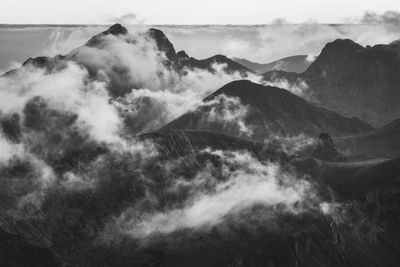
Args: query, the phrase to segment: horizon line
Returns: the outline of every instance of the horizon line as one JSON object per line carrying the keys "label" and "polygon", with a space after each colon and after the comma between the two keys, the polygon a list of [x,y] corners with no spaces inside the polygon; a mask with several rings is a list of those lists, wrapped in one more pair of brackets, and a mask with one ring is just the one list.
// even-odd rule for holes
{"label": "horizon line", "polygon": [[23,27],[94,27],[111,26],[115,24],[119,24],[127,26],[153,26],[174,27],[205,27],[220,26],[241,27],[245,26],[247,27],[251,26],[255,27],[268,26],[296,25],[301,25],[314,24],[334,26],[349,25],[379,25],[379,23],[345,23],[306,23],[308,22],[302,23],[285,23],[281,24],[277,23],[255,24],[131,24],[127,23],[115,22],[116,23],[94,24],[78,24],[68,23],[64,24],[60,23],[61,24],[53,23],[41,23],[37,24],[23,23],[19,24],[5,23],[0,23],[0,27],[8,27],[12,28]]}

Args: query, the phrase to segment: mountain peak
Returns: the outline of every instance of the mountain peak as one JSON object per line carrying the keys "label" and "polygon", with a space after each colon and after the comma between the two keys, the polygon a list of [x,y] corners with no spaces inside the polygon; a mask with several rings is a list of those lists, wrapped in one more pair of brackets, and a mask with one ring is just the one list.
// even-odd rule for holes
{"label": "mountain peak", "polygon": [[[322,132],[326,132],[335,136],[340,136],[359,133],[364,133],[373,129],[370,125],[354,118],[343,117],[331,111],[319,107],[291,93],[287,90],[255,83],[248,80],[236,80],[225,85],[204,99],[204,103],[216,99],[222,95],[229,97],[234,97],[240,100],[240,107],[234,107],[237,109],[243,109],[246,111],[242,120],[252,132],[251,138],[255,140],[264,140],[269,137],[271,133],[286,136],[293,136],[303,134],[313,136]],[[206,130],[223,132],[231,135],[242,136],[243,132],[238,130],[234,126],[209,120],[209,115],[213,112],[209,105],[205,105],[200,107],[194,111],[186,113],[164,126],[162,130]],[[321,144],[329,144],[329,150],[332,146],[327,137],[324,135],[321,136]],[[217,101],[217,110],[227,108],[227,104]]]}
{"label": "mountain peak", "polygon": [[187,51],[182,50],[177,53],[178,58],[184,59],[189,58],[189,55],[185,52]]}
{"label": "mountain peak", "polygon": [[113,25],[105,31],[102,32],[93,36],[86,44],[87,46],[96,47],[101,46],[101,45],[103,42],[102,38],[107,35],[112,35],[116,36],[121,35],[126,35],[128,32],[128,30],[120,24],[118,23]]}
{"label": "mountain peak", "polygon": [[104,32],[102,33],[105,34],[120,35],[124,35],[128,33],[128,31],[125,27],[118,23],[117,23],[113,25]]}
{"label": "mountain peak", "polygon": [[350,72],[352,68],[352,62],[356,61],[357,56],[366,49],[357,43],[349,39],[336,39],[336,40],[325,45],[320,54],[316,59],[310,66],[305,73],[309,74],[326,75],[330,76],[334,74],[331,73],[337,73]]}
{"label": "mountain peak", "polygon": [[364,49],[364,47],[362,46],[350,39],[337,39],[332,42],[328,43],[323,49],[321,53],[321,55],[328,53],[332,53],[332,52],[336,54],[338,53],[346,55],[355,53],[360,51]]}
{"label": "mountain peak", "polygon": [[156,43],[159,50],[165,53],[165,54],[169,60],[174,61],[177,59],[177,56],[173,45],[162,31],[154,28],[150,28],[147,32],[148,36],[152,38]]}

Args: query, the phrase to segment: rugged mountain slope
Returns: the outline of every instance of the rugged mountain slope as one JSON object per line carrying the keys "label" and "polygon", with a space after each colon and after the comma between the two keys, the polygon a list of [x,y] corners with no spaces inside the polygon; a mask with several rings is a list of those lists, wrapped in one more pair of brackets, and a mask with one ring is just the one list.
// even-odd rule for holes
{"label": "rugged mountain slope", "polygon": [[307,55],[297,55],[283,58],[272,62],[263,64],[259,63],[252,62],[248,60],[239,58],[233,58],[233,60],[259,74],[263,74],[263,73],[275,70],[279,70],[283,71],[288,72],[302,73],[310,66],[311,62],[307,60]]}
{"label": "rugged mountain slope", "polygon": [[[319,108],[297,96],[292,94],[286,90],[253,83],[249,81],[244,80],[232,82],[224,86],[208,97],[204,100],[206,103],[212,101],[222,95],[239,98],[243,106],[248,108],[247,112],[242,118],[244,122],[253,132],[252,138],[259,140],[263,140],[271,134],[290,135],[297,135],[302,133],[315,136],[322,132],[327,132],[332,135],[337,136],[367,132],[373,129],[371,126],[355,118],[346,118],[325,109]],[[216,107],[212,105],[203,106],[192,112],[185,114],[163,127],[163,129],[186,130],[207,130],[225,132],[231,134],[241,135],[241,132],[233,126],[237,120],[233,120],[231,124],[223,123],[210,119],[209,114],[216,112],[216,110],[225,108],[226,102],[216,103]]]}
{"label": "rugged mountain slope", "polygon": [[399,138],[400,134],[400,120],[398,119],[380,128],[375,130],[368,133],[357,135],[349,136],[335,139],[339,149],[344,153],[354,158],[364,159],[389,158],[393,158],[400,157],[400,142]]}
{"label": "rugged mountain slope", "polygon": [[[111,140],[94,137],[87,121],[79,121],[81,106],[64,109],[41,96],[29,95],[18,113],[0,114],[2,144],[12,156],[0,160],[0,265],[26,265],[99,266],[350,266],[397,266],[400,260],[399,179],[400,167],[398,159],[380,162],[348,163],[326,161],[344,161],[330,137],[323,133],[312,155],[317,159],[290,150],[278,139],[277,143],[265,143],[231,136],[251,126],[256,140],[272,133],[286,135],[302,133],[318,134],[322,131],[333,135],[365,133],[373,128],[358,119],[344,118],[333,112],[315,106],[285,90],[237,80],[227,85],[205,99],[206,104],[189,115],[185,115],[160,131],[133,137],[118,127]],[[173,47],[159,31],[152,30],[149,37],[158,40],[156,46],[166,54],[165,68],[177,69],[188,56],[180,51],[175,64]],[[107,47],[107,40],[120,37],[126,33],[122,25],[115,25],[107,31],[92,39],[84,49]],[[52,72],[62,69],[65,57],[33,59],[25,64],[27,68],[35,64]],[[395,140],[397,126],[396,122],[383,129],[371,133],[372,140],[381,134],[388,140]],[[184,129],[206,128],[213,131],[167,131],[171,125]],[[108,133],[109,120],[99,121],[92,118],[91,123],[100,123],[101,132]],[[116,76],[110,75],[116,86],[125,69],[111,69]],[[223,115],[216,121],[200,120],[205,113]],[[98,104],[99,95],[78,94],[81,98],[90,97]],[[134,45],[135,40],[124,40],[123,45]],[[79,55],[73,51],[69,56],[73,58]],[[92,79],[98,74],[93,67]],[[307,194],[296,197],[304,189]],[[85,114],[94,112],[83,108]],[[57,99],[62,105],[64,98]]]}
{"label": "rugged mountain slope", "polygon": [[[92,145],[101,149],[90,149],[88,144],[80,146],[77,140],[65,143],[63,149],[46,150],[52,160],[46,160],[60,175],[59,185],[46,192],[37,217],[21,218],[21,223],[8,225],[7,229],[18,235],[26,237],[32,243],[46,246],[64,265],[87,266],[217,266],[310,266],[314,265],[327,266],[334,264],[341,266],[368,266],[371,262],[379,265],[396,266],[399,253],[397,229],[400,223],[395,218],[398,207],[398,180],[399,166],[397,161],[389,161],[385,163],[364,165],[336,163],[326,163],[312,159],[294,159],[278,148],[266,144],[210,132],[182,131],[163,131],[143,135],[138,138],[144,142],[154,142],[160,153],[153,158],[137,158],[131,154],[102,148],[102,144]],[[203,172],[212,168],[215,179],[222,179],[224,174],[246,166],[233,166],[227,171],[220,167],[224,159],[220,151],[227,153],[249,151],[256,161],[280,164],[286,169],[296,168],[297,175],[306,174],[317,184],[323,199],[332,194],[325,186],[331,186],[343,208],[331,216],[312,211],[299,215],[282,212],[256,205],[242,215],[252,224],[237,224],[237,218],[228,219],[226,224],[218,225],[207,231],[192,231],[188,229],[142,242],[131,238],[128,234],[112,240],[118,235],[113,224],[107,228],[110,218],[116,218],[127,209],[134,207],[144,213],[155,206],[162,210],[179,205],[188,193],[171,190],[178,177],[183,177],[189,182]],[[2,170],[2,180],[14,177],[18,192],[11,188],[1,206],[6,207],[12,197],[17,197],[20,190],[27,190],[23,178],[28,178],[32,168],[23,162],[17,162]],[[94,170],[85,174],[97,181],[95,186],[83,187],[76,190],[64,189],[62,174],[70,172],[83,173],[93,165]],[[273,219],[259,222],[253,216],[273,213]],[[111,233],[104,234],[105,229],[112,229]],[[69,123],[63,119],[60,124]],[[157,196],[158,202],[152,201]]]}
{"label": "rugged mountain slope", "polygon": [[194,155],[203,149],[210,148],[216,150],[241,150],[250,152],[257,158],[261,160],[266,160],[286,162],[290,157],[274,145],[267,145],[263,143],[239,138],[232,136],[219,133],[203,131],[161,131],[140,135],[140,138],[144,140],[151,140],[160,145],[165,157],[171,157]]}
{"label": "rugged mountain slope", "polygon": [[380,45],[364,47],[348,39],[344,40],[339,39],[326,45],[317,58],[306,71],[296,76],[292,73],[287,75],[281,72],[279,75],[268,73],[264,76],[268,80],[274,79],[273,75],[292,80],[299,78],[303,79],[311,89],[318,104],[322,106],[346,116],[356,116],[376,126],[381,126],[399,117],[400,115],[400,106],[397,104],[400,100],[400,46],[397,41],[387,45]]}

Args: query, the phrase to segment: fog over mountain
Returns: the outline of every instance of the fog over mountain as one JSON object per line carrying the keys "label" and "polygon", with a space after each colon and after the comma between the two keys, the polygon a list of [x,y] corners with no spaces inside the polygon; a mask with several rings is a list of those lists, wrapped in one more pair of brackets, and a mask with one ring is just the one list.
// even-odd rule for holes
{"label": "fog over mountain", "polygon": [[[349,38],[363,45],[387,44],[400,37],[394,13],[392,21],[389,16],[381,18],[375,13],[375,21],[372,21],[373,14],[366,13],[362,19],[353,20],[342,24],[321,24],[315,21],[309,21],[299,24],[293,24],[279,20],[275,23],[263,25],[159,25],[149,26],[136,21],[119,19],[128,23],[136,23],[131,25],[124,25],[132,32],[153,27],[162,30],[173,43],[177,51],[184,50],[191,56],[202,59],[218,54],[223,54],[230,57],[243,58],[255,62],[263,64],[275,61],[286,57],[300,55],[307,55],[310,59],[318,55],[325,44],[339,38]],[[65,54],[83,43],[98,32],[106,30],[109,26],[81,25],[73,27],[69,25],[0,25],[0,51],[4,52],[0,54],[0,70],[8,70],[13,67],[15,62],[22,63],[26,58],[34,56],[53,56],[57,54]],[[360,22],[368,22],[368,24],[360,24]]]}
{"label": "fog over mountain", "polygon": [[[8,69],[0,79],[0,265],[9,266],[354,266],[398,266],[400,262],[399,180],[400,176],[399,110],[400,62],[395,13],[368,13],[362,18],[370,24],[328,25],[313,23],[291,25],[283,23],[264,26],[164,26],[128,25],[60,27],[3,26],[0,30],[9,34],[3,37],[12,44],[12,36],[27,38],[33,33],[31,51],[19,54],[14,60],[22,62]],[[0,52],[6,62],[13,57]]]}
{"label": "fog over mountain", "polygon": [[293,72],[300,73],[306,70],[315,58],[311,55],[297,55],[283,58],[272,62],[263,64],[252,62],[246,59],[234,58],[234,60],[252,70],[260,74],[270,71],[275,70],[280,70],[289,72]]}

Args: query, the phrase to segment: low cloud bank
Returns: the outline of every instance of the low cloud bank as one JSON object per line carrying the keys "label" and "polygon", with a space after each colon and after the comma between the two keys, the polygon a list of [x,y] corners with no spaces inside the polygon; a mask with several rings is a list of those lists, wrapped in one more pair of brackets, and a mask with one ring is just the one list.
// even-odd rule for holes
{"label": "low cloud bank", "polygon": [[[171,208],[161,211],[148,212],[138,215],[134,209],[127,209],[121,216],[114,219],[108,229],[112,230],[119,229],[120,233],[139,239],[150,237],[154,235],[163,235],[186,229],[199,230],[205,230],[222,223],[229,216],[237,216],[235,222],[247,224],[244,220],[240,219],[240,213],[245,209],[258,205],[294,214],[301,213],[313,208],[317,198],[313,186],[302,177],[284,171],[276,164],[268,162],[261,163],[247,152],[229,152],[207,150],[203,152],[213,155],[221,160],[221,177],[215,178],[213,166],[208,165],[200,171],[193,179],[189,180],[184,178],[176,179],[169,189],[179,196],[181,191],[190,191],[189,197]],[[260,224],[264,218],[260,218]],[[109,237],[110,233],[104,235]]]}

